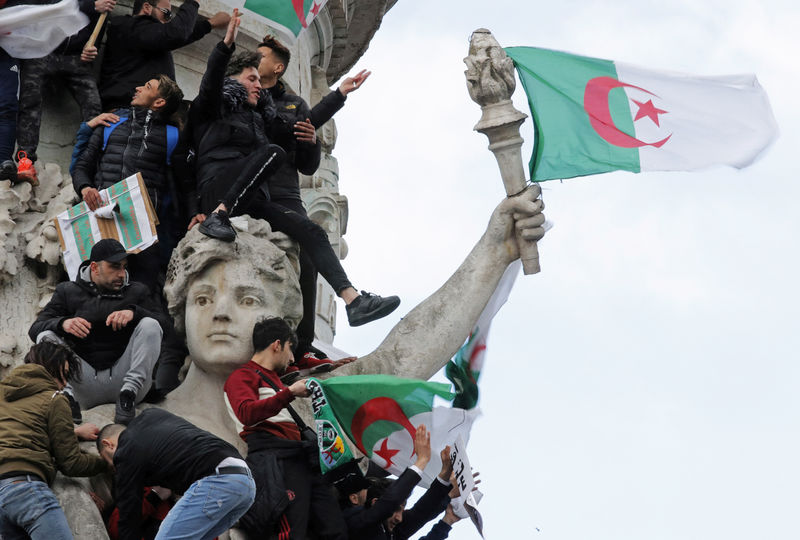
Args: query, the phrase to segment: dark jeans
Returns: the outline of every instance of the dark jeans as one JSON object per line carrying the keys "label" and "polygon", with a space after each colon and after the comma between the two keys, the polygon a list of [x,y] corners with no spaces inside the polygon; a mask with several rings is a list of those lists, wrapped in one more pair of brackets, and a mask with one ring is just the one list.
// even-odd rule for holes
{"label": "dark jeans", "polygon": [[0,48],[0,162],[11,159],[16,141],[16,124],[18,109],[19,75],[17,61]]}
{"label": "dark jeans", "polygon": [[[299,243],[301,248],[301,262],[303,251],[307,254],[313,266],[324,277],[337,293],[352,286],[331,245],[326,232],[318,225],[309,219],[305,213],[300,213],[269,200],[261,186],[268,178],[258,174],[267,156],[266,152],[255,152],[246,159],[232,163],[225,176],[219,176],[202,186],[201,199],[203,212],[209,214],[222,200],[232,216],[247,214],[254,218],[263,219],[269,222],[273,230],[285,233]],[[243,190],[235,195],[232,186]],[[312,318],[315,310],[312,303],[310,310]],[[232,185],[228,178],[236,178]],[[304,297],[304,312],[306,302]]]}
{"label": "dark jeans", "polygon": [[[308,351],[308,347],[312,344],[315,334],[317,279],[317,270],[306,249],[301,248],[299,256],[300,272],[299,278],[303,307],[303,316],[297,328],[298,343],[297,352],[301,355]],[[301,200],[284,199],[273,202],[289,209],[308,218]]]}

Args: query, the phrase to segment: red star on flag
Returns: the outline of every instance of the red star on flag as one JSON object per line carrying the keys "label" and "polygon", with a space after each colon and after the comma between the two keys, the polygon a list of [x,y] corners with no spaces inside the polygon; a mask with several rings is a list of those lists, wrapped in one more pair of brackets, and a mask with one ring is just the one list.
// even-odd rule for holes
{"label": "red star on flag", "polygon": [[315,2],[314,3],[311,8],[310,12],[316,17],[318,14],[321,7],[321,5],[320,5]]}
{"label": "red star on flag", "polygon": [[399,450],[388,449],[388,438],[384,438],[381,447],[375,454],[379,456],[386,461],[385,469],[393,465],[391,458],[395,455],[399,453]]}
{"label": "red star on flag", "polygon": [[660,114],[666,114],[668,111],[663,110],[656,108],[653,104],[651,99],[646,102],[640,102],[636,100],[631,100],[639,106],[639,109],[634,119],[636,121],[644,117],[649,117],[656,125],[660,127],[658,116]]}

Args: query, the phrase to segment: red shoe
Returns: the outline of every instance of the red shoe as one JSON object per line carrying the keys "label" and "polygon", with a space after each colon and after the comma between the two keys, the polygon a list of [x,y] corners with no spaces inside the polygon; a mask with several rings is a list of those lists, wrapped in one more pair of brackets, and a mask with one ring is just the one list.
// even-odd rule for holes
{"label": "red shoe", "polygon": [[18,151],[18,163],[16,183],[27,182],[29,183],[34,187],[39,185],[38,174],[31,160],[27,156],[26,152],[22,151]]}

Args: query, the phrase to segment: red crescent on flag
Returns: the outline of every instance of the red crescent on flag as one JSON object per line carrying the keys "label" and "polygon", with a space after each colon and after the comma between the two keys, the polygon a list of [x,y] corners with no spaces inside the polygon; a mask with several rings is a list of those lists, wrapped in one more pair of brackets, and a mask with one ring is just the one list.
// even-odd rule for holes
{"label": "red crescent on flag", "polygon": [[385,420],[399,424],[405,428],[409,433],[413,440],[416,430],[404,413],[398,403],[393,399],[386,397],[378,397],[369,400],[362,405],[354,414],[351,424],[351,431],[353,435],[355,444],[364,454],[369,455],[362,442],[363,434],[366,428],[373,423],[379,420]]}
{"label": "red crescent on flag", "polygon": [[292,0],[292,4],[293,6],[299,21],[300,21],[303,28],[307,28],[306,16],[304,4],[306,2],[303,0]]}
{"label": "red crescent on flag", "polygon": [[604,76],[591,79],[586,84],[584,96],[584,109],[589,117],[591,125],[601,138],[613,145],[625,148],[635,148],[645,146],[651,146],[659,148],[669,140],[671,134],[661,140],[651,143],[641,141],[619,130],[614,123],[609,108],[609,93],[613,88],[624,87],[634,88],[654,96],[654,94],[642,88],[621,82],[611,77]]}

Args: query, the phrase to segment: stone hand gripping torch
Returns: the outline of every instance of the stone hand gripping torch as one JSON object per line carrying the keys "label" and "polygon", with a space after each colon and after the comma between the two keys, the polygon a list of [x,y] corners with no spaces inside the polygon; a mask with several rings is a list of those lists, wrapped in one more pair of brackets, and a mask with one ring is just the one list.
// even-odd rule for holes
{"label": "stone hand gripping torch", "polygon": [[[467,69],[465,73],[470,98],[481,106],[482,115],[480,120],[473,129],[484,134],[489,138],[489,148],[494,154],[499,166],[502,180],[508,197],[517,196],[528,190],[533,190],[538,198],[542,190],[537,184],[527,185],[521,154],[522,139],[519,129],[527,115],[516,109],[510,99],[516,85],[513,63],[488,29],[479,29],[472,33],[470,41],[469,56],[464,59]],[[540,271],[537,242],[524,240],[518,233],[516,238],[525,274],[534,274]]]}

